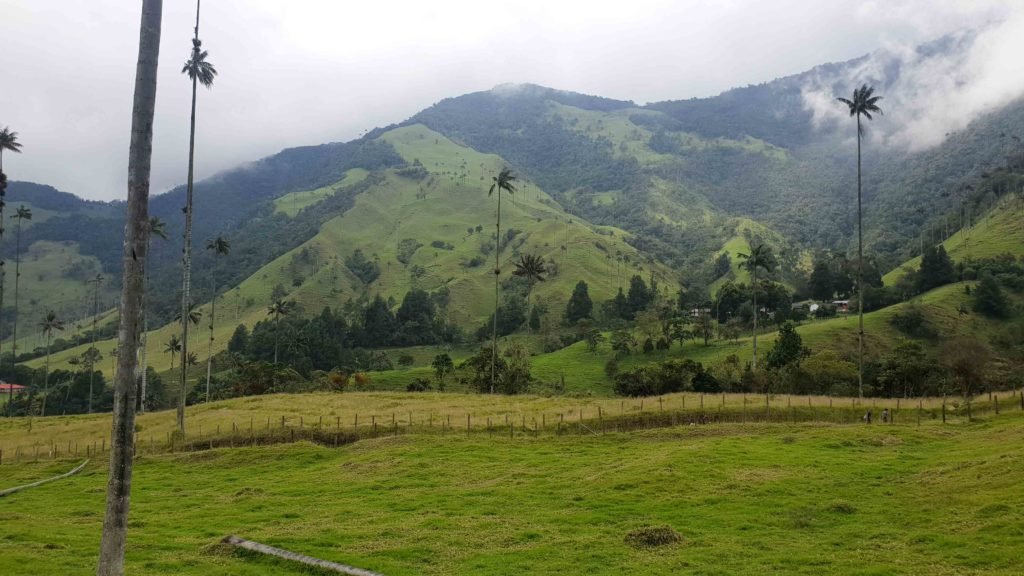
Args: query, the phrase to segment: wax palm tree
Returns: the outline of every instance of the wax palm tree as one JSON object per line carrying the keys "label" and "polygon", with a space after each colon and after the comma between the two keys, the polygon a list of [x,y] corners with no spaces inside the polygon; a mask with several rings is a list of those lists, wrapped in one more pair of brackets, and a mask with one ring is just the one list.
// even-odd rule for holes
{"label": "wax palm tree", "polygon": [[[0,130],[0,254],[2,254],[2,245],[4,230],[3,224],[7,181],[7,177],[3,170],[3,154],[4,150],[20,154],[22,146],[18,141],[18,134],[5,127]],[[0,258],[0,310],[3,310],[5,282],[5,271],[4,262]],[[9,390],[8,413],[9,417],[13,415],[11,408],[13,404],[13,387]],[[2,361],[2,341],[0,341],[0,361]]]}
{"label": "wax palm tree", "polygon": [[516,190],[515,182],[516,177],[507,166],[501,170],[498,175],[493,177],[493,181],[488,193],[489,196],[497,194],[496,240],[495,257],[495,308],[492,326],[491,392],[494,393],[496,376],[495,369],[497,358],[497,329],[500,283],[501,221],[501,194],[503,190],[513,196]]}
{"label": "wax palm tree", "polygon": [[3,152],[8,151],[16,153],[21,153],[22,146],[18,141],[18,133],[10,130],[9,127],[0,128],[0,172],[3,172]]}
{"label": "wax palm tree", "polygon": [[274,349],[274,364],[277,364],[278,360],[279,338],[280,329],[279,328],[279,321],[282,316],[286,316],[292,312],[295,304],[293,301],[282,300],[278,300],[268,307],[268,316],[272,316],[274,323],[275,338]]}
{"label": "wax palm tree", "polygon": [[102,358],[102,353],[94,346],[92,346],[82,353],[81,359],[81,363],[85,365],[90,373],[89,384],[89,396],[87,402],[87,408],[89,414],[92,410],[92,403],[94,394],[93,383],[93,373],[97,364]]}
{"label": "wax palm tree", "polygon": [[181,71],[191,79],[192,87],[189,150],[185,217],[181,313],[182,351],[181,360],[182,364],[179,382],[179,396],[177,416],[179,429],[184,433],[184,420],[186,397],[186,368],[188,345],[188,322],[184,320],[190,304],[192,228],[193,216],[193,192],[197,87],[200,83],[210,89],[217,72],[213,64],[207,61],[208,52],[201,50],[202,43],[199,38],[199,0],[197,0],[196,19],[191,56],[185,63]]}
{"label": "wax palm tree", "polygon": [[[104,280],[103,274],[98,274],[92,279],[86,282],[93,285],[93,313],[92,317],[91,344],[92,348],[96,349],[96,344],[98,332],[97,326],[98,314],[98,294],[99,288]],[[92,410],[92,394],[94,382],[94,371],[90,369],[89,382],[90,395],[88,403],[88,413],[91,414]]]}
{"label": "wax palm tree", "polygon": [[[211,268],[211,279],[213,287],[211,305],[211,311],[209,329],[208,356],[206,370],[206,402],[210,402],[210,385],[211,379],[214,335],[216,302],[217,296],[217,285],[215,275],[215,266]],[[227,256],[230,250],[230,243],[220,235],[207,243],[206,249],[213,252],[215,260],[217,256]]]}
{"label": "wax palm tree", "polygon": [[181,341],[177,334],[173,334],[165,345],[164,350],[165,353],[171,353],[171,358],[169,371],[173,371],[175,364],[175,356],[182,351]]}
{"label": "wax palm tree", "polygon": [[147,237],[146,246],[147,262],[144,270],[143,281],[144,285],[143,306],[143,327],[140,342],[140,391],[139,412],[144,414],[145,408],[148,379],[147,370],[148,366],[147,355],[148,333],[148,313],[145,306],[145,288],[148,284],[150,268],[148,264],[150,259],[152,242],[153,237],[167,240],[166,225],[159,217],[150,217],[148,221],[149,236]]}
{"label": "wax palm tree", "polygon": [[861,148],[864,129],[861,120],[862,116],[869,121],[873,119],[872,113],[883,114],[877,104],[883,97],[874,95],[874,88],[864,84],[859,88],[855,89],[852,100],[840,97],[836,99],[847,105],[851,117],[856,117],[857,127],[857,219],[858,241],[858,262],[857,283],[859,324],[858,333],[858,377],[859,395],[863,398],[863,357],[864,337],[863,306],[863,268],[862,199],[862,175]]}
{"label": "wax palm tree", "polygon": [[51,344],[54,331],[64,331],[64,322],[57,318],[56,313],[51,309],[46,315],[40,325],[46,338],[46,357],[44,365],[44,381],[43,385],[44,393],[41,406],[41,416],[45,416],[45,410],[48,393],[48,378]]}
{"label": "wax palm tree", "polygon": [[[142,0],[138,54],[136,71],[128,164],[128,200],[122,259],[123,263],[121,309],[118,346],[124,350],[136,350],[139,345],[143,314],[144,270],[148,233],[149,188],[152,154],[152,134],[155,109],[159,48],[162,20],[162,0]],[[133,466],[135,432],[136,354],[125,354],[114,385],[114,401],[106,505],[96,576],[124,576],[124,562]]]}
{"label": "wax palm tree", "polygon": [[767,272],[771,272],[775,267],[776,263],[770,247],[763,244],[759,244],[751,249],[751,254],[738,254],[739,257],[745,261],[743,265],[751,274],[752,279],[751,283],[753,298],[753,354],[752,369],[757,370],[757,329],[759,312],[757,303],[758,281],[757,274],[759,269],[763,269]]}
{"label": "wax palm tree", "polygon": [[536,283],[546,281],[545,274],[547,273],[546,264],[543,257],[530,254],[523,254],[515,265],[515,269],[513,275],[527,280],[531,294]]}
{"label": "wax palm tree", "polygon": [[16,242],[15,265],[15,275],[14,316],[12,337],[11,341],[13,362],[16,366],[17,363],[17,335],[19,306],[20,266],[20,242],[22,222],[25,220],[32,220],[32,211],[24,206],[19,206],[15,214],[11,218],[16,220]]}

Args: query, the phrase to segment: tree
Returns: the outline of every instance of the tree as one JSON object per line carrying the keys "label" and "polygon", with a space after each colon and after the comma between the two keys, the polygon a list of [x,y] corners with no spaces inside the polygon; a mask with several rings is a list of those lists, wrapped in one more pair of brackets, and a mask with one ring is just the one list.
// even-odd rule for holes
{"label": "tree", "polygon": [[774,346],[769,352],[767,358],[769,369],[779,369],[791,364],[799,365],[801,360],[809,355],[809,351],[803,347],[801,336],[797,333],[793,324],[789,322],[785,322],[780,328],[778,337]]}
{"label": "tree", "polygon": [[497,341],[500,280],[501,224],[501,194],[503,190],[513,196],[517,188],[514,183],[516,178],[508,167],[501,169],[498,175],[492,178],[493,181],[488,193],[488,197],[497,193],[496,237],[497,247],[495,251],[495,312],[492,324],[491,367],[491,393],[493,394],[496,381],[496,367],[498,356]]}
{"label": "tree", "polygon": [[[206,370],[206,402],[210,402],[210,384],[211,378],[213,353],[212,349],[214,340],[215,316],[217,293],[217,286],[215,272],[215,265],[211,269],[212,296],[211,303],[211,310],[209,328],[208,354]],[[230,251],[230,243],[220,235],[207,243],[206,249],[213,252],[215,259],[219,256],[227,256]]]}
{"label": "tree", "polygon": [[588,284],[581,279],[575,286],[572,294],[567,304],[566,313],[566,319],[568,323],[574,325],[582,319],[591,318],[593,306],[592,300],[589,295]]}
{"label": "tree", "polygon": [[624,330],[618,330],[612,334],[611,341],[611,348],[619,355],[629,355],[634,347],[637,345],[637,341],[631,332]]}
{"label": "tree", "polygon": [[770,247],[763,244],[760,244],[751,248],[751,254],[739,254],[738,256],[744,260],[744,267],[750,272],[752,280],[751,284],[752,288],[753,308],[753,354],[752,369],[756,371],[757,367],[757,328],[759,312],[757,304],[758,283],[757,278],[758,269],[762,269],[770,273],[775,267],[776,263]]}
{"label": "tree", "polygon": [[[93,284],[93,310],[92,319],[91,342],[91,347],[95,349],[98,333],[97,325],[98,317],[98,305],[99,301],[98,294],[99,288],[104,280],[103,274],[98,274],[86,283]],[[88,405],[88,413],[92,414],[92,401],[93,395],[94,371],[90,371],[89,379],[90,383],[90,393]]]}
{"label": "tree", "polygon": [[95,367],[103,357],[101,352],[94,346],[90,346],[86,351],[82,353],[80,361],[87,369],[89,373],[88,386],[88,391],[87,412],[91,413],[93,406],[94,394],[94,383]]}
{"label": "tree", "polygon": [[249,332],[247,327],[243,324],[239,324],[234,331],[228,343],[227,350],[233,354],[244,354],[247,352],[249,344]]}
{"label": "tree", "polygon": [[974,310],[992,318],[1005,318],[1008,314],[1009,306],[1005,295],[998,281],[989,271],[986,270],[981,273],[979,282],[973,292],[974,301],[973,306]]}
{"label": "tree", "polygon": [[[7,181],[7,177],[3,170],[3,154],[4,150],[20,154],[22,146],[18,141],[18,133],[11,131],[7,126],[0,130],[0,254],[2,254],[2,245],[4,230],[4,213]],[[0,311],[4,310],[5,268],[0,258]],[[13,416],[11,409],[14,400],[13,387],[9,389],[8,408],[8,415]],[[0,360],[2,360],[2,342],[0,342]]]}
{"label": "tree", "polygon": [[272,316],[275,330],[274,351],[274,364],[278,364],[279,337],[280,333],[279,321],[281,317],[289,315],[293,311],[295,304],[293,301],[279,300],[268,306],[268,316]]}
{"label": "tree", "polygon": [[[143,306],[143,329],[140,341],[140,393],[139,412],[144,414],[147,396],[148,374],[147,348],[148,340],[148,314],[146,306],[145,290],[149,282],[149,269],[147,256],[147,265],[144,271],[143,281],[144,285]],[[167,240],[166,225],[159,217],[150,217],[148,221],[149,232],[146,247],[148,256],[151,250],[151,239],[155,237]]]}
{"label": "tree", "polygon": [[164,352],[171,354],[171,358],[169,371],[173,371],[175,364],[174,360],[176,355],[182,351],[181,341],[177,334],[173,334],[165,345]]}
{"label": "tree", "polygon": [[857,281],[858,305],[858,385],[859,395],[863,398],[863,375],[864,369],[863,356],[864,338],[863,305],[864,283],[863,233],[862,186],[862,157],[861,150],[864,131],[861,120],[862,116],[869,121],[873,119],[872,113],[882,114],[882,110],[878,107],[877,102],[881,100],[882,96],[874,96],[874,88],[865,84],[854,91],[852,100],[840,97],[836,99],[847,105],[851,117],[856,117],[857,129],[857,222],[858,244]]}
{"label": "tree", "polygon": [[[148,239],[148,203],[152,145],[152,135],[161,26],[162,0],[143,0],[129,155],[127,212],[123,253],[122,309],[119,331],[119,348],[126,350],[136,350],[139,344],[142,321],[144,285],[143,279]],[[136,385],[135,378],[136,354],[124,354],[119,359],[119,368],[115,381],[111,445],[106,506],[97,572],[97,576],[123,576],[134,450]]]}
{"label": "tree", "polygon": [[832,268],[828,260],[821,258],[814,261],[813,269],[809,280],[810,296],[816,300],[825,301],[831,300],[835,292],[834,282],[832,275]]}
{"label": "tree", "polygon": [[632,320],[638,312],[644,310],[653,299],[654,295],[640,275],[634,275],[630,281],[630,285],[626,299],[628,314],[627,320]]}
{"label": "tree", "polygon": [[921,263],[915,278],[915,282],[918,292],[925,292],[956,281],[956,273],[952,263],[943,245],[927,247],[922,255]]}
{"label": "tree", "polygon": [[453,371],[454,365],[450,356],[446,352],[435,356],[431,364],[439,383],[438,388],[443,391],[444,389],[444,380],[445,376]]}
{"label": "tree", "polygon": [[17,366],[17,332],[19,320],[19,300],[20,260],[21,250],[20,246],[21,234],[21,225],[23,220],[32,220],[32,210],[20,205],[15,214],[11,218],[16,220],[16,241],[15,266],[14,318],[11,343],[13,362]]}
{"label": "tree", "polygon": [[[547,271],[545,262],[543,257],[530,254],[523,254],[515,265],[514,276],[526,279],[531,293],[536,283],[546,281],[545,275]],[[531,321],[527,324],[532,332],[535,329],[533,325],[533,318],[531,314]]]}
{"label": "tree", "polygon": [[193,196],[197,87],[200,82],[204,87],[210,88],[217,73],[215,67],[206,60],[209,52],[201,50],[202,43],[199,38],[199,0],[197,0],[196,21],[192,43],[191,58],[185,62],[181,73],[187,74],[192,83],[189,152],[186,193],[183,260],[181,315],[182,366],[179,381],[179,396],[177,416],[179,429],[183,434],[185,430],[184,420],[186,397],[186,365],[188,357],[188,334],[189,324],[185,317],[191,303],[190,291],[191,285],[191,255],[193,212]]}
{"label": "tree", "polygon": [[928,359],[921,344],[910,340],[905,340],[896,345],[883,359],[879,379],[883,395],[891,397],[902,395],[905,399],[923,394],[923,386],[932,376],[934,369],[934,363]]}
{"label": "tree", "polygon": [[960,386],[962,395],[969,408],[971,398],[978,390],[985,375],[985,370],[990,361],[991,353],[987,347],[975,338],[962,338],[948,342],[941,350],[940,357]]}
{"label": "tree", "polygon": [[40,325],[41,329],[46,338],[46,356],[43,375],[44,379],[43,388],[44,392],[40,416],[45,416],[46,403],[49,391],[48,384],[50,354],[52,339],[54,331],[64,331],[64,322],[59,320],[53,310],[50,310],[44,318]]}

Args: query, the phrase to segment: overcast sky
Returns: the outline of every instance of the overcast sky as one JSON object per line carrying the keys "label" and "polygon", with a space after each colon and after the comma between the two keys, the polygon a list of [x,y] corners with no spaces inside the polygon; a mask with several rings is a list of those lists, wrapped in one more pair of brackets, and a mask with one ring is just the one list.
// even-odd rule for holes
{"label": "overcast sky", "polygon": [[[526,82],[639,102],[709,96],[735,86],[758,83],[807,69],[822,62],[846,60],[885,47],[906,47],[961,28],[1007,19],[1020,3],[991,1],[863,0],[859,2],[710,0],[553,1],[459,0],[350,2],[334,0],[204,0],[200,35],[220,73],[211,92],[200,88],[197,143],[197,176],[201,178],[291,146],[353,139],[369,128],[397,122],[443,98],[511,82]],[[18,132],[25,153],[4,155],[4,166],[11,179],[37,181],[93,199],[124,198],[130,119],[141,2],[124,0],[0,0],[0,124]],[[179,70],[189,54],[195,5],[191,0],[165,0],[152,180],[154,193],[182,183],[186,173],[190,84]]]}

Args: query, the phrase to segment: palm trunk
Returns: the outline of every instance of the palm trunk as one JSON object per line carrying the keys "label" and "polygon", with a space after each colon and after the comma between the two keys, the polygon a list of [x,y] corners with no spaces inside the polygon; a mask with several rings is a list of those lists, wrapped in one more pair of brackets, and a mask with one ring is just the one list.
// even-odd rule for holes
{"label": "palm trunk", "polygon": [[46,412],[46,404],[48,396],[48,375],[50,355],[50,351],[52,335],[48,332],[46,339],[46,358],[44,364],[44,393],[41,406],[40,416],[45,416]]}
{"label": "palm trunk", "polygon": [[[123,256],[122,311],[119,329],[119,349],[136,350],[139,344],[142,319],[144,287],[143,278],[147,253],[149,181],[152,151],[152,134],[155,105],[162,9],[162,0],[143,0],[129,158],[127,218]],[[120,368],[115,379],[114,402],[106,509],[97,572],[97,576],[123,576],[134,455],[135,411],[135,354],[124,354],[119,357]]]}
{"label": "palm trunk", "polygon": [[[177,411],[177,422],[180,432],[185,433],[186,377],[186,373],[188,354],[188,331],[191,265],[192,221],[193,211],[193,190],[196,102],[198,75],[192,77],[192,93],[190,126],[189,159],[187,181],[187,192],[185,218],[185,228],[183,270],[182,307],[182,332],[181,373],[179,379],[179,395]],[[198,40],[198,1],[197,4],[197,20],[195,36]],[[193,60],[198,52],[198,48],[194,44],[193,53]]]}
{"label": "palm trunk", "polygon": [[276,365],[278,362],[279,333],[279,318],[275,316],[274,323],[275,340],[274,353],[274,364]]}
{"label": "palm trunk", "polygon": [[212,349],[214,338],[215,307],[217,294],[215,276],[212,272],[211,277],[213,280],[213,294],[211,306],[210,331],[208,349],[208,354],[206,374],[206,402],[210,403],[210,387],[212,367]]}
{"label": "palm trunk", "polygon": [[863,283],[863,247],[862,224],[862,191],[861,168],[861,123],[860,116],[858,113],[857,118],[858,137],[857,142],[857,158],[858,174],[857,181],[858,185],[857,204],[858,232],[858,312],[859,319],[858,342],[858,383],[859,397],[863,398],[863,350],[864,346],[863,295],[864,290]]}
{"label": "palm trunk", "polygon": [[500,236],[501,193],[501,188],[497,187],[498,200],[497,205],[495,261],[495,308],[492,326],[492,349],[491,372],[491,382],[490,393],[493,394],[495,390],[496,376],[497,344],[497,325],[499,305],[500,271],[500,253],[501,249]]}
{"label": "palm trunk", "polygon": [[[3,336],[2,331],[2,321],[4,297],[5,281],[6,274],[4,263],[2,259],[2,249],[4,230],[4,218],[5,190],[0,190],[0,374],[2,374],[2,360],[3,356],[2,349]],[[8,417],[13,417],[13,412],[12,406],[13,400],[13,386],[9,390],[9,397],[6,409]],[[3,175],[2,156],[2,149],[0,149],[0,175]]]}
{"label": "palm trunk", "polygon": [[[140,362],[139,373],[136,379],[140,381],[139,400],[139,413],[144,415],[145,409],[148,378],[147,372],[148,368],[147,354],[148,338],[148,312],[146,308],[146,291],[148,290],[149,270],[148,261],[143,278],[143,298],[142,302],[143,308],[142,314],[143,320],[143,326],[139,351]],[[151,247],[151,238],[147,236],[147,257],[150,253]]]}
{"label": "palm trunk", "polygon": [[[94,299],[92,335],[92,349],[96,350],[97,327],[98,307],[98,298],[99,278],[95,278],[96,285],[94,291]],[[92,406],[94,390],[94,382],[95,362],[94,362],[89,374],[89,393],[87,414],[92,414]]]}
{"label": "palm trunk", "polygon": [[15,290],[14,305],[15,311],[14,316],[11,347],[12,351],[12,368],[17,365],[17,332],[19,317],[18,318],[19,308],[19,290],[20,268],[20,240],[21,218],[18,217],[16,227],[16,243],[15,266]]}
{"label": "palm trunk", "polygon": [[753,312],[753,356],[752,367],[755,372],[757,369],[757,322],[758,318],[757,299],[757,279],[756,272],[757,268],[755,264],[752,269],[753,302],[754,311]]}

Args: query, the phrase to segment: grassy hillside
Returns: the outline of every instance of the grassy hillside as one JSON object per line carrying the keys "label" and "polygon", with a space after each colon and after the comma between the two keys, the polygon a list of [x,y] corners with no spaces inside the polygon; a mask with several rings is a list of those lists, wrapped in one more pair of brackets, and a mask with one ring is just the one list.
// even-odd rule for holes
{"label": "grassy hillside", "polygon": [[[1008,198],[988,212],[982,218],[947,238],[942,244],[952,260],[958,262],[973,258],[989,258],[1008,253],[1017,256],[1024,256],[1024,211],[1019,200]],[[909,271],[916,271],[920,266],[920,255],[907,261],[883,276],[883,282],[887,285],[893,285]]]}
{"label": "grassy hillside", "polygon": [[[352,208],[328,220],[314,238],[266,265],[219,298],[213,352],[223,350],[237,323],[251,325],[266,318],[266,308],[278,284],[311,315],[326,306],[339,306],[350,299],[378,294],[399,300],[412,288],[431,290],[448,287],[452,303],[447,312],[449,319],[471,330],[481,325],[493,310],[493,252],[485,255],[480,246],[492,243],[496,198],[486,196],[491,177],[506,164],[500,157],[476,153],[418,125],[396,129],[381,135],[409,162],[419,161],[426,173],[418,178],[405,175],[398,170],[381,171],[372,185],[358,195]],[[540,255],[555,266],[547,281],[536,285],[531,300],[545,303],[557,324],[573,287],[580,279],[588,282],[591,298],[596,302],[613,297],[619,286],[628,284],[629,274],[653,275],[664,285],[673,285],[675,275],[665,266],[650,263],[625,241],[627,233],[608,226],[598,227],[566,213],[532,182],[523,181],[515,198],[503,197],[502,231],[520,231],[501,253],[503,277],[507,279],[520,252]],[[326,197],[332,190],[352,186],[368,178],[364,171],[349,171],[342,180],[327,187],[278,200],[278,209],[292,215]],[[170,355],[163,352],[164,344],[179,329],[174,324],[155,329],[149,336],[148,363],[160,371],[170,368]],[[345,260],[357,249],[379,264],[380,277],[367,286],[345,266]],[[200,306],[204,319],[190,335],[190,348],[204,361],[207,355],[209,303]],[[54,354],[52,362],[58,367],[85,350],[84,346]],[[408,239],[420,245],[404,263],[399,258],[399,243]],[[618,252],[630,257],[631,265],[619,265],[613,256]],[[97,346],[107,356],[114,346],[112,340]],[[199,272],[193,277],[196,283],[211,281]]]}
{"label": "grassy hillside", "polygon": [[[1024,525],[1014,505],[1024,496],[1024,420],[1016,413],[973,425],[946,425],[927,421],[921,426],[713,425],[594,436],[528,437],[422,434],[363,441],[337,449],[301,444],[142,457],[135,466],[127,564],[129,573],[269,575],[309,574],[297,567],[226,549],[217,543],[225,534],[236,534],[280,547],[397,576],[420,574],[651,574],[780,574],[1017,575]],[[5,498],[0,516],[0,571],[18,575],[91,574],[103,515],[106,464],[94,460],[82,474]],[[630,530],[667,524],[683,537],[680,544],[639,550],[624,542]],[[72,466],[67,462],[0,466],[2,488],[49,476]]]}

